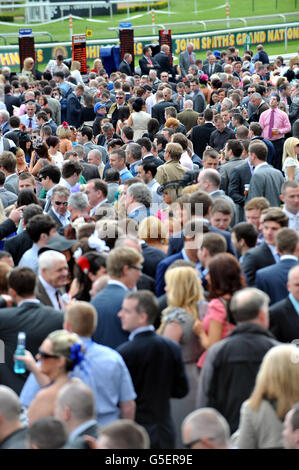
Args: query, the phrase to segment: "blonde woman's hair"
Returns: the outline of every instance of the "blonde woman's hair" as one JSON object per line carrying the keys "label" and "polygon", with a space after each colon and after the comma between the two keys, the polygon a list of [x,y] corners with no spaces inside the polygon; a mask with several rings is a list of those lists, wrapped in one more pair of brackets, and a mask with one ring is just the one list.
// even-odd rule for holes
{"label": "blonde woman's hair", "polygon": [[66,128],[61,125],[56,129],[56,135],[61,138],[69,138],[71,135],[71,131],[69,127],[70,126],[66,127]]}
{"label": "blonde woman's hair", "polygon": [[71,67],[71,71],[78,70],[80,70],[81,66],[81,63],[78,61],[73,61]]}
{"label": "blonde woman's hair", "polygon": [[166,228],[163,222],[157,217],[153,216],[150,216],[145,218],[140,222],[138,230],[138,237],[146,242],[149,242],[154,239],[155,240],[161,240],[162,244],[166,242]]}
{"label": "blonde woman's hair", "polygon": [[196,320],[198,317],[198,301],[203,300],[203,296],[201,283],[194,268],[190,267],[175,267],[177,268],[167,269],[165,276],[165,282],[168,289],[167,294],[167,298],[168,308],[163,311],[163,316],[175,307],[179,307],[183,309],[188,313]]}
{"label": "blonde woman's hair", "polygon": [[289,344],[285,344],[271,348],[264,357],[257,376],[254,389],[248,401],[249,406],[254,410],[258,410],[263,399],[276,400],[276,409],[277,415],[280,419],[284,418],[286,414],[299,399],[299,377],[298,350],[296,345]]}
{"label": "blonde woman's hair", "polygon": [[294,159],[298,166],[297,159],[297,155],[295,151],[295,146],[298,145],[299,145],[299,139],[295,137],[290,137],[284,142],[283,153],[282,164],[285,162],[286,158],[290,157]]}
{"label": "blonde woman's hair", "polygon": [[28,57],[24,59],[23,66],[24,69],[27,70],[29,65],[31,65],[32,60],[34,63],[34,59],[32,57]]}
{"label": "blonde woman's hair", "polygon": [[49,339],[52,344],[53,354],[64,357],[66,360],[66,371],[71,371],[76,364],[76,360],[71,359],[71,347],[76,343],[81,345],[81,352],[83,352],[83,345],[79,337],[76,333],[71,333],[66,330],[56,330],[48,335],[47,339]]}

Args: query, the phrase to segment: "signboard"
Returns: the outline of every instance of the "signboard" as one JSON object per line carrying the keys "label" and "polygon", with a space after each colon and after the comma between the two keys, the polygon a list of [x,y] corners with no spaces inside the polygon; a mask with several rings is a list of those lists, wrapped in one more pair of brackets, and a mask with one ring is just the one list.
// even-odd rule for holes
{"label": "signboard", "polygon": [[22,71],[23,67],[24,60],[28,57],[34,58],[34,62],[36,60],[34,42],[34,38],[32,34],[32,29],[19,29],[19,57],[20,71]]}
{"label": "signboard", "polygon": [[134,73],[134,30],[132,29],[123,29],[119,31],[120,47],[120,60],[123,60],[125,54],[127,53],[131,54],[133,59],[130,65],[131,70],[133,75]]}
{"label": "signboard", "polygon": [[[189,33],[181,34],[179,38],[172,38],[172,54],[176,55],[185,50],[189,41],[194,45],[194,52],[199,53],[203,53],[210,49],[213,50],[224,50],[231,45],[238,47],[244,46],[248,34],[250,37],[250,48],[254,51],[257,44],[265,44],[281,43],[281,53],[284,53],[285,31],[287,36],[287,41],[299,41],[299,25],[290,26],[286,28],[282,25],[281,27],[266,27],[262,30],[251,32],[249,28],[246,32],[228,32],[224,34],[217,34],[217,32],[206,32],[201,37],[193,36]],[[60,52],[65,57],[72,57],[72,48],[71,43],[65,45],[55,44],[43,44],[37,45],[35,50],[36,56],[36,63],[46,65],[50,59],[55,59]],[[4,46],[0,46],[0,66],[9,66],[16,69],[20,66],[20,53],[16,47]],[[92,42],[92,40],[86,43],[86,59],[93,60],[100,57],[101,41]],[[135,37],[134,44],[134,55],[139,57],[143,55],[143,47],[152,41],[157,40],[157,35],[140,40]],[[117,39],[110,43],[111,46],[117,44]],[[128,30],[132,34],[134,30]],[[101,45],[107,46],[107,43]]]}
{"label": "signboard", "polygon": [[171,30],[159,30],[159,41],[160,47],[165,44],[169,46],[170,48],[170,52],[169,56],[171,65],[173,65],[172,48]]}
{"label": "signboard", "polygon": [[119,29],[131,29],[132,27],[132,23],[130,22],[120,22],[119,25]]}
{"label": "signboard", "polygon": [[72,61],[79,61],[81,65],[81,66],[80,70],[81,74],[87,74],[87,67],[86,46],[86,34],[82,34],[80,35],[73,35],[72,38]]}

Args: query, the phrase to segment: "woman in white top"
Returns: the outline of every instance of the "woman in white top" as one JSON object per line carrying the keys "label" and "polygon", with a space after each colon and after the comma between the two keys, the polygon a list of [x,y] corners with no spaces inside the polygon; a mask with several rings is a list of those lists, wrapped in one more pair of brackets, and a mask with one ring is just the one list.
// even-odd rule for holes
{"label": "woman in white top", "polygon": [[78,61],[73,61],[71,67],[71,76],[75,78],[77,82],[77,86],[79,84],[85,85],[82,78],[80,71],[81,67],[81,63]]}
{"label": "woman in white top", "polygon": [[132,127],[134,132],[133,140],[135,141],[142,137],[147,131],[147,122],[151,119],[151,115],[144,111],[145,107],[145,101],[141,98],[137,98],[132,105],[133,111],[128,120],[127,125]]}
{"label": "woman in white top", "polygon": [[49,136],[46,141],[47,144],[49,148],[48,153],[49,151],[49,154],[53,160],[54,164],[60,168],[61,170],[64,160],[64,158],[62,154],[59,150],[60,141],[58,137],[54,136]]}
{"label": "woman in white top", "polygon": [[291,180],[299,181],[299,165],[298,161],[299,147],[299,139],[294,137],[290,137],[285,141],[284,145],[282,163],[282,169],[284,173],[286,181]]}

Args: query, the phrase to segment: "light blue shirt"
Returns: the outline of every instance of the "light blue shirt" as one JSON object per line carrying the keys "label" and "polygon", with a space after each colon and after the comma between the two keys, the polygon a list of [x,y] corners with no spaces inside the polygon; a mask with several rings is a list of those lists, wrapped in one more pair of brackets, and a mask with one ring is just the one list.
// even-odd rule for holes
{"label": "light blue shirt", "polygon": [[130,340],[128,341],[132,341],[137,334],[149,331],[155,331],[155,329],[153,325],[149,325],[147,326],[138,328],[131,332],[128,339]]}
{"label": "light blue shirt", "polygon": [[157,190],[160,186],[160,184],[155,180],[157,179],[153,178],[152,181],[147,184],[147,185],[150,190],[152,194],[152,203],[154,203],[161,204],[163,201],[163,196],[158,194],[157,191]]}
{"label": "light blue shirt", "polygon": [[298,316],[299,316],[299,300],[298,302],[290,292],[289,294],[289,298],[293,306],[296,311]]}
{"label": "light blue shirt", "polygon": [[31,268],[37,275],[38,271],[38,251],[39,251],[41,247],[34,243],[32,247],[24,253],[19,262],[18,266],[21,267],[26,267]]}
{"label": "light blue shirt", "polygon": [[135,176],[136,178],[138,171],[138,167],[139,165],[142,161],[142,159],[139,160],[134,162],[130,164],[130,171],[134,178]]}
{"label": "light blue shirt", "polygon": [[267,244],[268,248],[270,249],[272,254],[274,258],[276,263],[280,261],[280,255],[279,255],[275,246]]}
{"label": "light blue shirt", "polygon": [[[136,399],[136,395],[130,374],[124,361],[120,354],[116,351],[108,347],[95,343],[89,338],[80,337],[83,343],[86,351],[85,358],[80,365],[75,367],[70,376],[79,378],[93,390],[95,396],[96,408],[96,417],[99,425],[104,426],[120,418],[120,412],[119,403],[134,400]],[[34,374],[31,373],[24,385],[20,395],[20,401],[23,406],[28,407],[40,389],[39,385],[35,378]]]}
{"label": "light blue shirt", "polygon": [[123,169],[119,172],[121,180],[121,184],[122,184],[128,179],[134,178],[133,177],[133,176],[131,172],[126,168]]}

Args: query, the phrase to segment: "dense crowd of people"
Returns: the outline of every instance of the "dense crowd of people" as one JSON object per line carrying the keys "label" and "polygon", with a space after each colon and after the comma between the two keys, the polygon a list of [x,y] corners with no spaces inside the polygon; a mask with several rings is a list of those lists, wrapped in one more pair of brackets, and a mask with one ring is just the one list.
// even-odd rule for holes
{"label": "dense crowd of people", "polygon": [[[224,449],[299,448],[299,288],[299,52],[285,64],[282,55],[271,61],[262,45],[240,57],[237,48],[207,52],[206,60],[197,59],[190,42],[174,66],[167,44],[154,57],[150,45],[145,47],[138,67],[134,68],[131,55],[126,53],[117,71],[107,74],[99,58],[87,75],[82,75],[80,62],[68,62],[60,55],[50,61],[43,73],[36,70],[33,58],[25,59],[22,72],[18,76],[5,67],[0,74],[3,99],[0,103],[0,363],[0,449],[182,449]],[[26,335],[26,350],[17,349],[21,331]],[[16,369],[16,364],[26,366],[25,372]]]}

